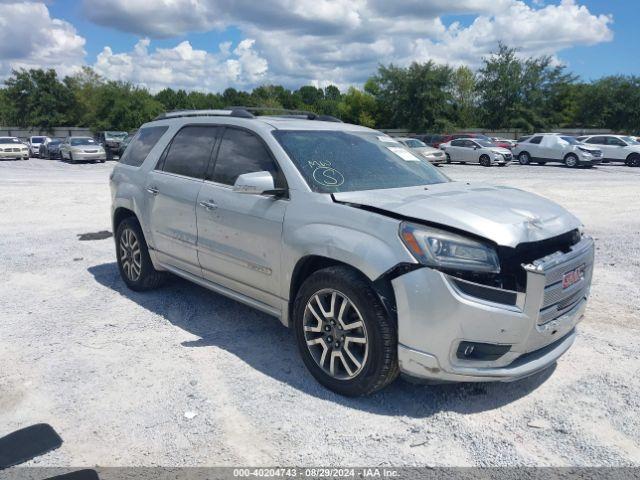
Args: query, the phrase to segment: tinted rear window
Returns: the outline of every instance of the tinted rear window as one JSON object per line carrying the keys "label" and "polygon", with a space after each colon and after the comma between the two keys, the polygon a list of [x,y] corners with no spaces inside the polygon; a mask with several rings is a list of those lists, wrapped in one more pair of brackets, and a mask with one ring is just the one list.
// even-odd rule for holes
{"label": "tinted rear window", "polygon": [[168,126],[156,126],[141,129],[136,135],[126,149],[120,160],[120,163],[133,166],[138,167],[142,164],[152,149],[167,130]]}

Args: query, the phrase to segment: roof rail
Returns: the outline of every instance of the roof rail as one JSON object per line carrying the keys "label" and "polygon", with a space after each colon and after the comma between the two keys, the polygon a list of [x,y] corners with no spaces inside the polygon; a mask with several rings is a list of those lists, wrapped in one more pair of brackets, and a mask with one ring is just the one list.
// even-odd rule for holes
{"label": "roof rail", "polygon": [[193,110],[179,110],[167,112],[161,114],[153,120],[159,120],[173,118],[189,117],[208,116],[227,116],[243,118],[256,118],[253,114],[241,107],[237,108],[234,108],[227,109]]}
{"label": "roof rail", "polygon": [[319,115],[313,112],[302,110],[280,108],[268,107],[229,106],[231,107],[225,107],[229,110],[245,111],[249,113],[254,113],[273,114],[269,116],[274,116],[284,118],[291,117],[303,119],[333,122],[337,122],[342,123],[342,120],[329,115]]}

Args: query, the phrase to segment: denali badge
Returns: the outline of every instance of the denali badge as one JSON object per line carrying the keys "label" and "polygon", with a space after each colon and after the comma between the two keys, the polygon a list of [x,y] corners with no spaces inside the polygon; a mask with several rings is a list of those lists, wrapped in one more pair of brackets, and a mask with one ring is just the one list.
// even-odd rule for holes
{"label": "denali badge", "polygon": [[585,265],[581,265],[575,269],[568,272],[564,273],[562,280],[563,290],[575,284],[584,278],[585,269]]}

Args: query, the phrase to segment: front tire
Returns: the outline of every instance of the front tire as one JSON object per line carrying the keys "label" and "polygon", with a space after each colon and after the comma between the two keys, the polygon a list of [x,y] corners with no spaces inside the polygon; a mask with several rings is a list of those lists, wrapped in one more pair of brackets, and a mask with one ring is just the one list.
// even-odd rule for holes
{"label": "front tire", "polygon": [[564,162],[566,166],[570,168],[574,168],[578,166],[579,161],[577,156],[573,154],[570,154],[565,157]]}
{"label": "front tire", "polygon": [[447,164],[451,164],[451,159],[449,154],[448,153],[444,154],[446,155],[446,160],[445,160]]}
{"label": "front tire", "polygon": [[70,151],[69,156],[69,162],[71,163],[75,163],[75,161],[74,161],[72,153]]}
{"label": "front tire", "polygon": [[133,217],[127,217],[118,226],[116,230],[116,253],[119,272],[126,285],[131,289],[135,291],[144,291],[153,289],[158,287],[164,278],[163,272],[157,271],[154,267],[150,258],[147,245],[142,230],[138,221]]}
{"label": "front tire", "polygon": [[395,322],[389,317],[380,300],[367,279],[358,272],[348,267],[336,266],[317,271],[304,282],[296,297],[293,312],[293,324],[299,351],[307,368],[317,381],[330,390],[345,396],[358,396],[367,395],[381,389],[393,381],[398,376],[397,333]]}
{"label": "front tire", "polygon": [[625,162],[627,166],[632,167],[640,167],[640,155],[638,154],[633,154],[628,157],[628,158],[626,162]]}
{"label": "front tire", "polygon": [[491,167],[491,162],[490,158],[486,155],[482,155],[479,160],[480,165],[481,165],[484,167]]}
{"label": "front tire", "polygon": [[529,164],[531,160],[529,155],[528,152],[521,152],[518,156],[518,160],[521,165],[527,165]]}

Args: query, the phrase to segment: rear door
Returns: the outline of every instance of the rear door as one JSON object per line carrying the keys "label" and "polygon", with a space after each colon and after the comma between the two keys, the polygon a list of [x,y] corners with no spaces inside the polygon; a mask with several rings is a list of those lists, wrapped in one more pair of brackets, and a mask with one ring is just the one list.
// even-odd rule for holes
{"label": "rear door", "polygon": [[543,152],[543,148],[541,147],[541,143],[543,139],[543,136],[535,136],[530,138],[526,143],[522,145],[522,150],[528,151],[532,159],[536,159],[549,158],[544,156]]}
{"label": "rear door", "polygon": [[463,149],[464,161],[474,163],[479,163],[479,154],[476,147],[479,147],[474,141],[466,139],[468,140],[462,140],[463,144]]}
{"label": "rear door", "polygon": [[147,176],[146,191],[148,195],[148,218],[154,245],[157,251],[159,261],[201,277],[201,270],[198,262],[197,247],[196,203],[215,144],[221,131],[221,127],[204,125],[187,125],[178,131],[163,153],[155,169]]}
{"label": "rear door", "polygon": [[602,150],[604,160],[605,159],[610,159],[610,149],[612,148],[607,145],[607,137],[602,135],[598,136],[594,136],[587,139],[584,143],[588,145]]}
{"label": "rear door", "polygon": [[462,140],[456,139],[451,141],[450,146],[446,149],[446,153],[448,153],[451,161],[465,161],[465,154],[466,150],[464,147],[464,141]]}
{"label": "rear door", "polygon": [[273,175],[276,188],[286,188],[286,182],[269,149],[259,136],[248,130],[227,126],[222,137],[213,169],[209,173],[198,197],[197,209],[199,261],[205,278],[272,306],[279,306],[278,295],[280,291],[282,238],[283,219],[289,199],[263,195],[257,195],[234,192],[232,188],[238,176],[245,173],[268,171]]}

